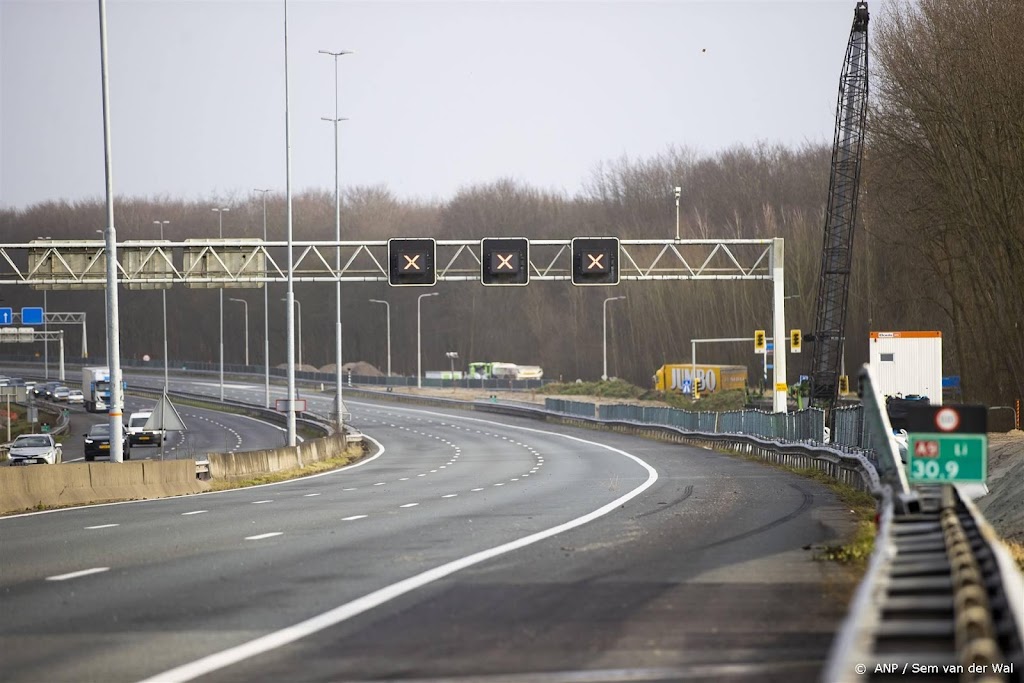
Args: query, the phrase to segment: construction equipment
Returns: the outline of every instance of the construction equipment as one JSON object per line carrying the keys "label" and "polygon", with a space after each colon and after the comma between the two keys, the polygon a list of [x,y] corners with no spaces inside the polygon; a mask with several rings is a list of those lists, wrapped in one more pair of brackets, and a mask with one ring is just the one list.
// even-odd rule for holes
{"label": "construction equipment", "polygon": [[857,2],[840,82],[834,142],[814,333],[806,341],[813,341],[810,377],[812,405],[825,409],[827,423],[831,424],[831,414],[838,400],[838,386],[844,342],[852,255],[852,248],[865,129],[868,87],[868,2]]}

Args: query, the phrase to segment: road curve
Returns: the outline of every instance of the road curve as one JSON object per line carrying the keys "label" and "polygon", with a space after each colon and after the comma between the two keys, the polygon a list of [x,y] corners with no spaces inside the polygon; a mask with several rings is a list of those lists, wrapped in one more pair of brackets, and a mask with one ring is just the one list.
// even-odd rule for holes
{"label": "road curve", "polygon": [[707,451],[511,418],[481,418],[454,411],[409,408],[350,401],[355,426],[385,446],[379,457],[347,470],[273,486],[215,494],[0,519],[0,591],[9,617],[0,629],[0,662],[7,680],[300,680],[421,679],[518,674],[521,680],[566,680],[584,670],[591,680],[681,680],[689,678],[801,680],[818,671],[845,603],[845,585],[832,567],[812,561],[810,549],[849,528],[848,514],[824,488],[801,478]]}

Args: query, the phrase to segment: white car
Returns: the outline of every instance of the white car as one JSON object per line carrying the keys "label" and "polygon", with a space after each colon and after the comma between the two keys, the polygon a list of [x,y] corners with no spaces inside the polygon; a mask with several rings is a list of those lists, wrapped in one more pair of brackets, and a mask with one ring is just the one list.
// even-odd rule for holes
{"label": "white car", "polygon": [[159,445],[162,440],[166,440],[166,434],[160,430],[147,430],[144,428],[146,423],[153,413],[148,410],[132,413],[129,417],[127,428],[128,437],[130,445]]}
{"label": "white car", "polygon": [[13,466],[17,465],[38,464],[58,464],[62,461],[61,445],[56,443],[50,434],[24,434],[17,437],[11,445],[9,453],[10,464]]}
{"label": "white car", "polygon": [[66,400],[70,404],[84,405],[84,395],[82,391],[78,389],[71,389]]}

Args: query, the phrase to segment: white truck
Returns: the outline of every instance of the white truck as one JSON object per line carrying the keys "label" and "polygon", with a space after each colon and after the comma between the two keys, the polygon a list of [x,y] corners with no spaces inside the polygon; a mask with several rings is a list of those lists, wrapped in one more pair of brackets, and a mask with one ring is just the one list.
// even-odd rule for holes
{"label": "white truck", "polygon": [[110,399],[110,374],[109,367],[82,367],[82,391],[84,398],[84,405],[87,412],[100,412],[108,410]]}

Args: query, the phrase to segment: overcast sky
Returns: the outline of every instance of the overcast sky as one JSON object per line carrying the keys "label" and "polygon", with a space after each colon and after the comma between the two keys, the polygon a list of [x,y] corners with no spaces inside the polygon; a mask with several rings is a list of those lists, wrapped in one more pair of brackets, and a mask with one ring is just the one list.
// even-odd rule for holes
{"label": "overcast sky", "polygon": [[[664,2],[433,2],[293,0],[288,4],[293,190],[334,187],[333,125],[319,119],[334,114],[334,65],[317,50],[354,50],[340,59],[340,149],[342,186],[383,184],[402,198],[448,199],[462,186],[508,178],[571,195],[579,192],[599,161],[654,156],[674,145],[709,152],[762,140],[787,144],[831,143],[839,75],[856,2],[852,0]],[[285,191],[283,2],[279,0],[109,0],[107,4],[115,194],[193,199],[247,195],[256,186]],[[0,206],[22,208],[40,201],[102,198],[104,185],[97,0],[0,0]],[[880,16],[883,0],[871,2],[872,21]]]}

